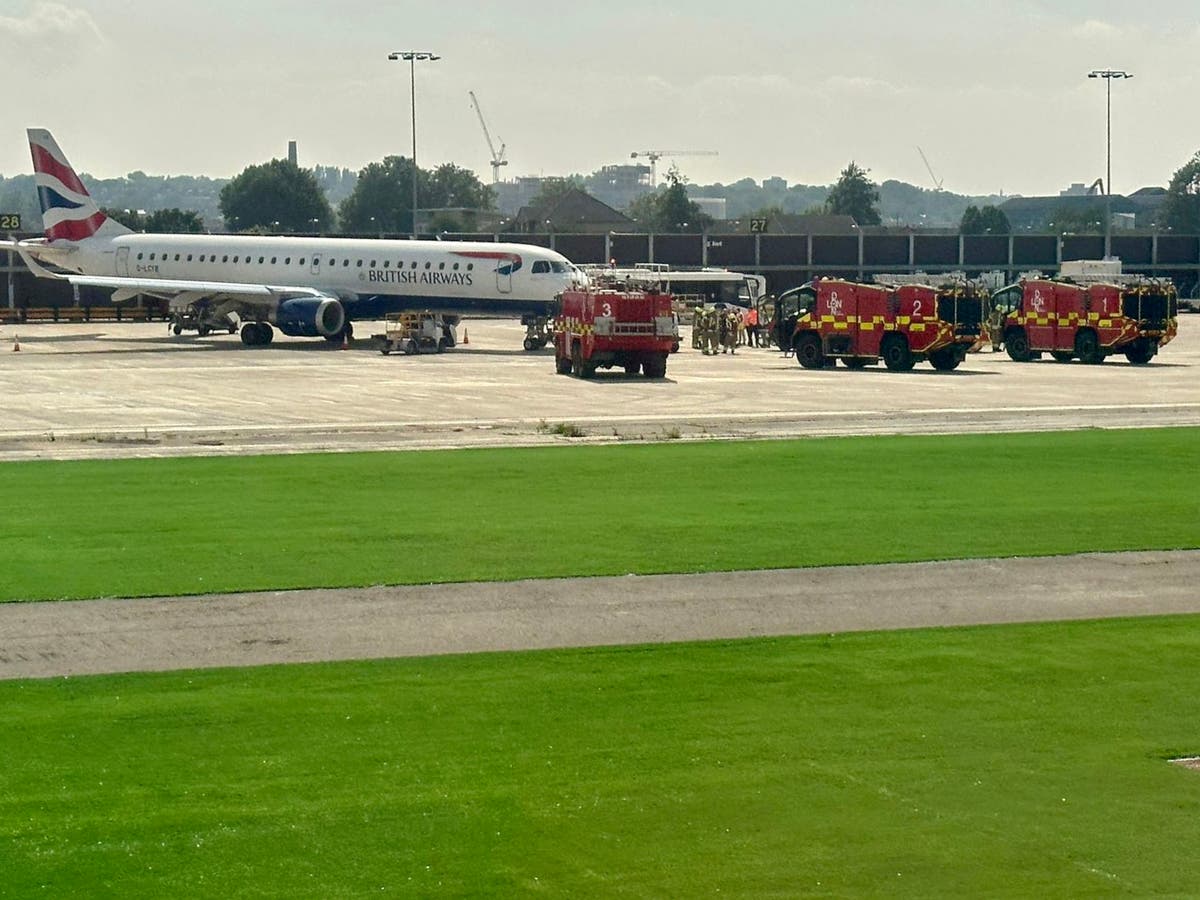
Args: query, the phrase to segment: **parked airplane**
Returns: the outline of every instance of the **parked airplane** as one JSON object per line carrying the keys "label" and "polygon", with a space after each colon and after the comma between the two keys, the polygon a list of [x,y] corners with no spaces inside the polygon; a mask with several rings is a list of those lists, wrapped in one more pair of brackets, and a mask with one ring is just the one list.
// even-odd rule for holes
{"label": "parked airplane", "polygon": [[[274,327],[289,336],[320,337],[336,343],[352,336],[352,319],[379,319],[389,311],[426,310],[448,313],[485,312],[520,316],[527,327],[526,350],[545,345],[545,331],[535,323],[552,314],[558,293],[587,280],[564,256],[545,248],[521,244],[445,241],[409,241],[227,235],[174,235],[136,234],[103,214],[47,129],[28,129],[28,133],[45,232],[44,239],[0,243],[19,252],[36,276],[67,279],[72,285],[112,288],[114,303],[145,295],[168,300],[177,322],[188,321],[203,334],[217,330],[239,331],[246,346],[270,344]],[[62,274],[45,268],[40,261],[66,271]]]}

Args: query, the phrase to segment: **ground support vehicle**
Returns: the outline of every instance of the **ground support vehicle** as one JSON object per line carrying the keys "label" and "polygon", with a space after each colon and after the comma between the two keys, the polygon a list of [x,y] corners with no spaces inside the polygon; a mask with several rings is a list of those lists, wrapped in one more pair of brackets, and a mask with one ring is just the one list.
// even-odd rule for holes
{"label": "ground support vehicle", "polygon": [[526,333],[523,343],[524,350],[529,351],[541,350],[551,341],[551,335],[549,329],[550,319],[543,315],[523,315],[520,323],[526,327]]}
{"label": "ground support vehicle", "polygon": [[1003,317],[1003,344],[1012,360],[1025,363],[1047,351],[1059,363],[1077,358],[1085,364],[1098,364],[1111,355],[1122,353],[1133,365],[1147,364],[1177,333],[1178,298],[1171,281],[1127,275],[1119,281],[1101,281],[1085,285],[1069,280],[1032,278],[1004,288],[994,296],[995,314]]}
{"label": "ground support vehicle", "polygon": [[455,326],[436,313],[424,312],[420,313],[400,313],[388,314],[385,319],[386,333],[372,336],[380,345],[380,351],[384,356],[396,351],[409,355],[425,352],[440,353],[455,346],[457,342]]}
{"label": "ground support vehicle", "polygon": [[170,330],[176,336],[180,335],[185,331],[196,331],[201,337],[205,337],[213,331],[218,329],[227,330],[229,334],[236,334],[239,328],[239,322],[234,315],[225,315],[218,324],[201,315],[197,314],[194,308],[190,307],[185,309],[173,309],[169,320]]}
{"label": "ground support vehicle", "polygon": [[612,288],[591,287],[565,291],[561,297],[560,313],[554,321],[555,372],[590,379],[599,368],[623,367],[626,374],[637,375],[640,370],[648,379],[665,377],[668,356],[678,349],[679,329],[673,312],[671,295],[648,289],[619,290]]}
{"label": "ground support vehicle", "polygon": [[775,321],[783,324],[781,347],[793,350],[800,365],[811,370],[834,364],[839,358],[847,368],[858,369],[882,360],[890,371],[909,371],[919,361],[927,359],[936,370],[955,370],[981,334],[985,303],[983,293],[964,281],[935,286],[928,284],[862,284],[835,279],[822,279],[797,290],[794,313],[788,307],[790,291],[780,296]]}

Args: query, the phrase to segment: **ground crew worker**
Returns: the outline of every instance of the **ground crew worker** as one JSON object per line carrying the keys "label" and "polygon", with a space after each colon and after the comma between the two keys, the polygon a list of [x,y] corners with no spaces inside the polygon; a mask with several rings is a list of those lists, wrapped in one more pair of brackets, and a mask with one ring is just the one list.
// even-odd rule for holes
{"label": "ground crew worker", "polygon": [[707,336],[710,349],[711,355],[717,355],[720,343],[721,318],[722,314],[720,310],[714,308],[708,311],[707,315],[708,323]]}
{"label": "ground crew worker", "polygon": [[746,314],[746,326],[749,346],[755,347],[759,347],[759,339],[758,310],[756,306],[751,305]]}
{"label": "ground crew worker", "polygon": [[704,349],[704,311],[703,307],[697,307],[694,311],[693,317],[692,340],[692,349]]}

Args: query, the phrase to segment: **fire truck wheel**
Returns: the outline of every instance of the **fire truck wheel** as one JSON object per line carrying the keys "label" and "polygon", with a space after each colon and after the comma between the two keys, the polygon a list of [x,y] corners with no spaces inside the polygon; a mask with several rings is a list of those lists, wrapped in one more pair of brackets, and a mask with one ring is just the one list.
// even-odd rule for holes
{"label": "fire truck wheel", "polygon": [[1023,329],[1010,329],[1004,336],[1004,347],[1010,358],[1017,362],[1028,362],[1031,358],[1027,336]]}
{"label": "fire truck wheel", "polygon": [[571,373],[572,367],[572,361],[566,357],[556,357],[555,363],[556,367],[556,374],[561,375],[567,375]]}
{"label": "fire truck wheel", "polygon": [[912,355],[906,339],[899,335],[894,334],[889,336],[881,349],[881,355],[888,370],[898,372],[911,370],[915,364],[915,360]]}
{"label": "fire truck wheel", "polygon": [[1074,357],[1074,353],[1067,351],[1051,351],[1051,357],[1056,361],[1062,363],[1069,363]]}
{"label": "fire truck wheel", "polygon": [[958,353],[954,347],[946,347],[931,354],[929,358],[931,364],[935,370],[942,371],[951,371],[957,368],[962,361],[962,357]]}
{"label": "fire truck wheel", "polygon": [[627,375],[634,376],[638,375],[642,367],[642,363],[639,360],[634,362],[626,363],[624,366],[624,370]]}
{"label": "fire truck wheel", "polygon": [[663,354],[647,359],[642,366],[645,377],[655,379],[665,378],[667,367],[667,356]]}
{"label": "fire truck wheel", "polygon": [[825,361],[820,338],[815,334],[810,334],[801,335],[795,345],[795,353],[797,360],[801,366],[807,369],[821,369],[824,365]]}
{"label": "fire truck wheel", "polygon": [[1129,362],[1134,365],[1144,365],[1149,363],[1155,355],[1157,349],[1155,345],[1152,341],[1144,339],[1140,339],[1125,350],[1125,355]]}
{"label": "fire truck wheel", "polygon": [[1103,355],[1100,351],[1098,340],[1095,332],[1088,330],[1082,330],[1077,333],[1075,341],[1075,351],[1082,363],[1089,364],[1097,364],[1103,362]]}
{"label": "fire truck wheel", "polygon": [[841,359],[843,364],[847,369],[863,369],[869,364],[870,360],[862,357],[845,357]]}

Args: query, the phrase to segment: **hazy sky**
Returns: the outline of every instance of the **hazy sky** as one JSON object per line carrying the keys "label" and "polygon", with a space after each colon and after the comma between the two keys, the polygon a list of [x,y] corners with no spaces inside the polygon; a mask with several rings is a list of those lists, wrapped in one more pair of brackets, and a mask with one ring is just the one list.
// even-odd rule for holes
{"label": "hazy sky", "polygon": [[466,91],[476,91],[494,134],[508,144],[507,176],[591,171],[643,149],[713,149],[719,157],[679,159],[683,174],[700,183],[779,175],[794,183],[830,183],[852,158],[879,180],[895,178],[927,186],[931,183],[916,148],[920,144],[947,189],[963,193],[1055,193],[1072,181],[1090,182],[1105,173],[1105,83],[1085,78],[1090,68],[1122,68],[1137,77],[1113,84],[1113,188],[1117,193],[1162,183],[1200,147],[1200,7],[1195,0],[1010,0],[1006,2],[809,0],[566,3],[519,0],[491,3],[241,0],[0,0],[0,59],[6,60],[5,137],[0,142],[0,174],[29,172],[25,126],[50,128],[75,166],[102,177],[141,171],[226,176],[285,152],[288,139],[299,140],[301,164],[359,166],[411,147],[408,65],[385,59],[390,50],[432,49],[444,59],[417,66],[418,161],[424,166],[451,160],[490,180],[489,154]]}

